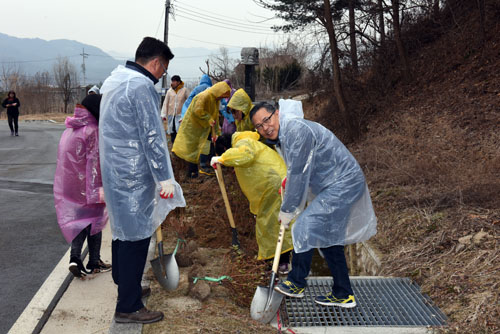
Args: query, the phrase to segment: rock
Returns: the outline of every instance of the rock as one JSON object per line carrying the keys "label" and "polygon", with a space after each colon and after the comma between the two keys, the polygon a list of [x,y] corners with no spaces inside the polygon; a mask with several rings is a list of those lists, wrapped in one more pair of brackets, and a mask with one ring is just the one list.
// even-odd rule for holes
{"label": "rock", "polygon": [[187,244],[185,248],[186,251],[190,253],[194,252],[198,250],[198,246],[195,240],[190,240]]}
{"label": "rock", "polygon": [[193,263],[196,263],[201,265],[204,266],[208,263],[208,258],[207,254],[202,251],[203,250],[198,249],[197,251],[192,254],[192,259]]}
{"label": "rock", "polygon": [[193,285],[189,292],[189,296],[190,296],[197,299],[201,301],[203,301],[209,297],[211,292],[211,289],[209,285],[206,281],[198,280],[196,284]]}
{"label": "rock", "polygon": [[176,257],[176,261],[179,267],[188,267],[192,265],[193,263],[191,256],[191,255],[185,252],[181,251],[179,253],[179,250],[176,254],[175,259]]}
{"label": "rock", "polygon": [[194,264],[190,270],[188,274],[188,279],[190,284],[192,284],[194,276],[195,277],[204,277],[206,276],[206,272],[204,268],[199,264]]}
{"label": "rock", "polygon": [[463,248],[464,250],[466,246],[462,243],[458,243],[455,248],[455,252],[457,253],[463,250]]}
{"label": "rock", "polygon": [[458,239],[459,243],[466,245],[470,245],[472,242],[471,243],[472,235],[468,235],[463,237],[462,237]]}
{"label": "rock", "polygon": [[484,232],[481,228],[481,231],[476,233],[472,238],[474,244],[478,244],[482,242],[482,239],[486,237],[486,238],[490,238],[491,236],[486,232]]}
{"label": "rock", "polygon": [[192,240],[179,250],[178,251],[176,255],[176,260],[180,268],[181,267],[187,267],[191,266],[194,262],[193,261],[193,254],[198,250],[198,246],[196,242]]}

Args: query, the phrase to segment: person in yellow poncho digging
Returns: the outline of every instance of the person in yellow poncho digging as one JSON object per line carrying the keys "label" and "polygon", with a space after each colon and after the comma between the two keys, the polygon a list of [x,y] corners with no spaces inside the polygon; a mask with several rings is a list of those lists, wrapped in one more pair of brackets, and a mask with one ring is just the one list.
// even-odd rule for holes
{"label": "person in yellow poncho digging", "polygon": [[[226,82],[220,82],[195,96],[189,106],[179,128],[172,150],[177,156],[189,162],[198,164],[200,153],[210,151],[210,143],[206,138],[210,138],[211,128],[215,126],[216,134],[220,134],[219,123],[218,125],[219,115],[219,103],[222,98],[229,98],[231,89]],[[215,141],[216,137],[211,139]]]}
{"label": "person in yellow poncho digging", "polygon": [[[250,203],[250,211],[257,216],[256,221],[256,238],[259,249],[257,258],[268,260],[274,257],[280,226],[278,220],[278,216],[281,205],[281,198],[279,192],[282,181],[286,175],[286,165],[277,152],[259,141],[259,135],[256,131],[234,132],[229,142],[229,136],[222,136],[219,141],[228,141],[223,146],[230,147],[222,155],[213,157],[211,161],[212,167],[216,168],[217,163],[234,168],[240,187]],[[290,229],[285,232],[279,269],[281,274],[288,274],[289,255],[293,247]]]}
{"label": "person in yellow poncho digging", "polygon": [[243,131],[254,131],[254,126],[249,116],[251,110],[254,106],[250,98],[244,90],[240,88],[233,95],[229,101],[227,107],[231,109],[235,119],[236,127],[236,131],[242,132]]}

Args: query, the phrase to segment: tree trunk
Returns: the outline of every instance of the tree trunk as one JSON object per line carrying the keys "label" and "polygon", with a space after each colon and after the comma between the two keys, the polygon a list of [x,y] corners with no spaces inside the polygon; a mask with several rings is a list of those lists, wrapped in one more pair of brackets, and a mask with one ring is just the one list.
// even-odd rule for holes
{"label": "tree trunk", "polygon": [[349,15],[349,19],[350,41],[350,52],[353,71],[355,75],[358,75],[359,70],[358,68],[357,51],[356,40],[355,23],[355,19],[354,0],[349,0],[348,5]]}
{"label": "tree trunk", "polygon": [[432,16],[434,20],[437,20],[439,17],[439,0],[434,0],[432,12]]}
{"label": "tree trunk", "polygon": [[356,136],[356,131],[353,120],[347,109],[346,102],[344,97],[343,92],[341,81],[340,69],[338,55],[338,50],[334,26],[331,13],[331,9],[329,0],[324,0],[325,20],[325,26],[328,34],[333,67],[334,94],[337,100],[338,106],[341,114],[344,119],[345,124],[348,130],[348,136],[353,140]]}
{"label": "tree trunk", "polygon": [[378,0],[379,20],[380,41],[381,50],[382,48],[383,50],[385,43],[385,32],[384,19],[384,15],[383,0]]}
{"label": "tree trunk", "polygon": [[399,13],[399,0],[392,0],[393,18],[393,23],[394,35],[396,44],[400,58],[404,68],[405,76],[408,79],[410,76],[410,71],[409,64],[405,49],[403,43],[402,44],[401,31]]}

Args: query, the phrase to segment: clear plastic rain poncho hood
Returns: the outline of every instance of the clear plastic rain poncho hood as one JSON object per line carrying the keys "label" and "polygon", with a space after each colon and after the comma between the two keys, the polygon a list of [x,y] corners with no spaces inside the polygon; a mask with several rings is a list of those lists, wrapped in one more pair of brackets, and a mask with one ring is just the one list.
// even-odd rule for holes
{"label": "clear plastic rain poncho hood", "polygon": [[208,137],[211,132],[210,122],[215,122],[216,129],[216,133],[220,135],[219,122],[219,98],[225,94],[230,94],[230,86],[225,82],[218,82],[213,86],[195,96],[188,109],[179,128],[172,150],[177,156],[189,162],[197,164],[199,160],[200,155],[206,147]]}
{"label": "clear plastic rain poncho hood", "polygon": [[296,220],[292,227],[294,250],[299,253],[307,251],[313,248],[324,248],[336,245],[345,245],[367,240],[376,233],[376,219],[373,209],[369,192],[364,175],[358,163],[352,155],[333,133],[320,124],[296,117],[281,117],[282,110],[280,110],[279,148],[287,166],[287,182],[281,211],[292,215]]}
{"label": "clear plastic rain poncho hood", "polygon": [[183,119],[188,108],[194,97],[198,94],[211,87],[212,86],[212,82],[210,78],[207,74],[203,74],[200,80],[200,81],[199,85],[194,88],[191,92],[187,99],[182,106],[181,119]]}
{"label": "clear plastic rain poncho hood", "polygon": [[247,131],[253,131],[255,128],[251,120],[249,115],[251,110],[254,106],[249,96],[244,90],[240,88],[233,95],[228,103],[228,107],[232,109],[241,111],[243,115],[242,116],[242,120],[235,120],[236,126],[238,132]]}
{"label": "clear plastic rain poncho hood", "polygon": [[[274,257],[279,229],[278,216],[281,204],[281,197],[278,191],[282,180],[286,175],[286,167],[284,162],[277,152],[259,141],[259,133],[247,131],[234,133],[232,137],[232,148],[228,149],[221,156],[221,163],[234,168],[240,187],[250,203],[250,211],[257,216],[256,221],[256,237],[259,248],[258,259],[269,259]],[[289,251],[293,248],[290,230],[286,230],[281,253]]]}
{"label": "clear plastic rain poncho hood", "polygon": [[164,199],[159,197],[160,187],[159,182],[170,179],[174,177],[166,144],[165,132],[159,114],[160,98],[154,87],[152,80],[135,70],[119,65],[106,80],[101,88],[103,94],[99,127],[99,137],[102,177],[106,201],[109,213],[113,237],[114,240],[135,241],[150,237],[158,226],[162,223],[169,212],[175,208],[186,206],[181,187],[174,180],[175,192],[174,198]]}
{"label": "clear plastic rain poncho hood", "polygon": [[103,229],[107,221],[106,205],[99,202],[99,189],[102,185],[98,146],[98,125],[96,119],[82,105],[77,105],[73,117],[68,117],[65,123],[67,128],[62,134],[58,148],[57,163],[53,188],[56,212],[60,228],[68,244],[84,229],[91,224],[91,235],[98,233]]}

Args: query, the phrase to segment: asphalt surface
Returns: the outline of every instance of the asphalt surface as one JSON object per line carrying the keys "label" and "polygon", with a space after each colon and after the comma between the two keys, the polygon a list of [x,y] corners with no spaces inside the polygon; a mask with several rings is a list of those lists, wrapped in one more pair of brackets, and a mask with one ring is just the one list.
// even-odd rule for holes
{"label": "asphalt surface", "polygon": [[4,119],[0,124],[0,293],[1,298],[0,309],[0,333],[6,333],[14,323],[69,247],[59,230],[55,213],[52,186],[55,171],[59,138],[64,130],[64,125],[47,122],[19,122],[19,137],[11,137],[7,123]]}

